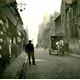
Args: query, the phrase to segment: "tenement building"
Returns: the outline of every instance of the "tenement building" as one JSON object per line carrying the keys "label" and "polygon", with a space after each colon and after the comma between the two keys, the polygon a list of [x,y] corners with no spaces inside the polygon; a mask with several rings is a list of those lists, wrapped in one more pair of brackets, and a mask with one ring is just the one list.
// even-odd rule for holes
{"label": "tenement building", "polygon": [[69,1],[65,0],[62,0],[61,7],[61,25],[63,28],[63,33],[66,41],[67,40],[69,43],[69,47],[71,52],[73,52],[80,53],[80,0],[67,0]]}

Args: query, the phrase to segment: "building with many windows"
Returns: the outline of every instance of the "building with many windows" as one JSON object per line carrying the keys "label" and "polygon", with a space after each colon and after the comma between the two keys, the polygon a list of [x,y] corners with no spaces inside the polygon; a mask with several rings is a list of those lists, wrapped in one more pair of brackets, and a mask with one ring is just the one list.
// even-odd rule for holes
{"label": "building with many windows", "polygon": [[55,36],[55,21],[54,23],[55,18],[60,14],[56,11],[54,11],[54,15],[51,14],[48,18],[46,18],[45,22],[42,23],[39,28],[38,39],[38,44],[41,45],[42,45],[42,47],[46,49],[49,48],[51,39],[51,36]]}
{"label": "building with many windows", "polygon": [[[69,43],[69,48],[71,52],[73,52],[80,53],[80,0],[62,0],[61,7],[61,13],[60,11],[61,15],[60,13],[61,17],[61,22],[60,26],[63,27],[60,29],[64,30],[63,31],[62,30],[65,41],[68,41]],[[57,24],[57,20],[55,23]]]}
{"label": "building with many windows", "polygon": [[23,29],[23,22],[20,16],[16,5],[17,5],[17,4],[16,0],[11,1],[11,0],[10,1],[12,2],[9,2],[9,0],[0,0],[0,64],[4,64],[2,65],[5,66],[5,63],[8,62],[9,62],[11,56],[12,58],[14,54],[15,55],[15,59],[21,52],[23,47],[23,40],[24,36],[23,31],[24,27]]}

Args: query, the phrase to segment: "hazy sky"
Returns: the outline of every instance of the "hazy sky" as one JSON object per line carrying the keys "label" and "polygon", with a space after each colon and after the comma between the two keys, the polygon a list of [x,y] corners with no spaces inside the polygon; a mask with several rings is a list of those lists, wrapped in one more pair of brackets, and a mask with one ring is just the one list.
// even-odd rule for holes
{"label": "hazy sky", "polygon": [[[53,14],[55,9],[56,11],[60,12],[61,0],[17,0],[17,4],[18,3],[22,2],[28,4],[24,7],[27,8],[22,12],[20,12],[20,14],[22,18],[24,25],[24,27],[28,26],[29,35],[29,39],[33,39],[34,41],[34,45],[35,45],[37,41],[38,27],[40,23],[41,25],[42,21],[42,15],[46,12],[49,16],[49,14]],[[18,7],[20,7],[19,5]]]}

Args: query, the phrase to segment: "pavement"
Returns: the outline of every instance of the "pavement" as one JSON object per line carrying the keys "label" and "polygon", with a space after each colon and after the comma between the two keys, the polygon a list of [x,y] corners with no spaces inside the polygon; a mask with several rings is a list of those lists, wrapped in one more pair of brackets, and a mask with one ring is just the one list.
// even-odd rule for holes
{"label": "pavement", "polygon": [[80,59],[80,54],[74,53],[70,53],[67,55]]}
{"label": "pavement", "polygon": [[27,60],[28,56],[27,56],[25,51],[23,51],[10,65],[1,73],[0,78],[1,79],[19,79],[19,77],[23,64],[27,62]]}
{"label": "pavement", "polygon": [[[28,56],[27,56],[25,51],[23,51],[10,65],[4,70],[0,76],[0,79],[19,79],[19,77],[22,67],[24,63],[27,63],[27,60]],[[69,53],[66,55],[71,56],[77,58],[79,58],[80,60],[80,55],[75,53]]]}

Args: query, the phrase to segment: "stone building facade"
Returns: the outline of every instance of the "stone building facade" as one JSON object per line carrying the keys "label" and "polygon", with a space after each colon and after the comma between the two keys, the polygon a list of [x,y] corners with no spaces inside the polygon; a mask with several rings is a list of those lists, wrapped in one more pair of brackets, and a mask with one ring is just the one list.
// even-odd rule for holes
{"label": "stone building facade", "polygon": [[55,36],[63,36],[63,29],[61,25],[61,15],[59,15],[55,20]]}
{"label": "stone building facade", "polygon": [[4,1],[10,1],[8,0],[0,0],[0,64],[3,64],[4,67],[7,60],[8,63],[11,56],[12,58],[14,54],[15,56],[15,58],[21,53],[23,45],[22,46],[23,42],[23,38],[24,36],[22,29],[23,31],[23,22],[20,16],[16,5],[17,5],[17,4],[16,0],[12,1],[14,2],[10,2],[8,3]]}
{"label": "stone building facade", "polygon": [[39,27],[38,40],[38,45],[39,47],[43,47],[43,38],[44,40],[43,34],[45,27],[45,23],[44,22],[40,24]]}
{"label": "stone building facade", "polygon": [[[79,16],[80,10],[80,0],[72,0],[66,1],[68,0],[62,0],[61,7],[60,16],[61,14],[61,24],[60,24],[62,28],[61,28],[63,33],[64,39],[64,40],[69,42],[69,48],[71,52],[78,53],[80,54],[80,14]],[[57,23],[57,21],[54,22]],[[59,29],[58,27],[57,31]]]}
{"label": "stone building facade", "polygon": [[[55,19],[59,14],[59,13],[55,11],[53,16],[52,14],[47,18],[46,19],[44,23],[43,21],[43,25],[41,24],[39,28],[38,39],[38,44],[42,44],[42,47],[46,49],[49,48],[49,47],[51,43],[50,44],[51,40],[51,36],[55,36],[55,25],[54,21]],[[40,33],[40,31],[41,31],[41,32]],[[40,41],[42,42],[39,42]]]}

